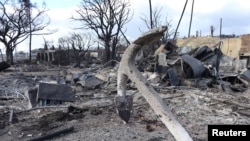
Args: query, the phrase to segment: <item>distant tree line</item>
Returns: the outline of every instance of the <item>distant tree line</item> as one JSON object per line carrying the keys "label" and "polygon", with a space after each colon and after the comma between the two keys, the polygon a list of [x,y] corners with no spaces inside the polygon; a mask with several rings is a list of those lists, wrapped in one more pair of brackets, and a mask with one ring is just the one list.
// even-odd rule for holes
{"label": "distant tree line", "polygon": [[[103,61],[106,62],[112,60],[116,60],[117,47],[122,46],[128,46],[130,43],[125,34],[125,26],[132,18],[133,14],[131,9],[129,0],[82,0],[78,7],[75,11],[75,15],[71,17],[75,22],[79,22],[83,25],[76,29],[82,32],[76,32],[72,33],[68,36],[63,36],[58,39],[58,48],[74,49],[78,67],[82,58],[87,50],[95,44],[104,48],[104,56]],[[50,23],[50,19],[47,14],[46,4],[44,0],[41,6],[35,3],[32,3],[32,0],[2,0],[0,3],[0,41],[4,46],[6,50],[6,61],[11,64],[13,64],[13,52],[18,44],[29,38],[30,40],[29,48],[31,53],[31,37],[35,35],[45,35],[54,33],[54,31],[47,33],[41,33]],[[150,18],[144,15],[141,19],[145,24],[148,30],[156,27],[162,25],[161,12],[161,8],[152,9],[152,5],[151,0],[149,0],[150,10]],[[166,17],[166,21],[164,24],[169,28],[160,42],[166,42],[176,32],[171,27],[170,21]],[[44,39],[44,46],[48,47],[49,43]],[[86,29],[91,31],[94,34],[85,33]],[[55,48],[54,44],[52,48]]]}

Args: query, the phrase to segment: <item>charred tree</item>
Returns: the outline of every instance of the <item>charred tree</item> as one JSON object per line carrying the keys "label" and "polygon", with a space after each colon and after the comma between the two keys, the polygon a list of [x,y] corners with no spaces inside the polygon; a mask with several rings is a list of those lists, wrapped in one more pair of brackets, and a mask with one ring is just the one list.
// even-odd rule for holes
{"label": "charred tree", "polygon": [[[75,61],[76,62],[75,67],[80,67],[81,62],[85,59],[85,55],[86,53],[92,45],[91,35],[89,34],[71,33],[71,35],[67,37],[62,37],[58,39],[58,44],[63,48],[71,46],[72,51],[73,50]],[[68,59],[70,59],[70,55],[68,51]],[[69,52],[69,47],[68,50]]]}
{"label": "charred tree", "polygon": [[106,62],[112,59],[116,55],[114,54],[116,47],[114,46],[118,43],[116,42],[111,43],[112,39],[116,38],[117,39],[119,38],[118,37],[121,32],[121,30],[128,21],[129,23],[130,17],[130,8],[129,10],[130,3],[125,0],[82,0],[78,10],[75,10],[79,17],[73,17],[74,20],[79,21],[83,23],[83,29],[90,29],[94,31],[99,39],[103,42],[105,49],[105,62]]}
{"label": "charred tree", "polygon": [[[29,37],[30,34],[32,33],[36,34],[37,31],[41,31],[42,30],[49,25],[50,21],[50,20],[46,14],[47,9],[46,11],[45,7],[41,9],[42,8],[35,8],[34,6],[33,10],[36,10],[33,15],[29,15],[27,12],[27,7],[23,5],[23,3],[18,0],[6,0],[0,2],[0,42],[5,46],[6,50],[6,55],[7,59],[6,59],[8,63],[13,64],[13,52],[17,45],[22,42]],[[40,35],[44,33],[40,33],[36,35]]]}

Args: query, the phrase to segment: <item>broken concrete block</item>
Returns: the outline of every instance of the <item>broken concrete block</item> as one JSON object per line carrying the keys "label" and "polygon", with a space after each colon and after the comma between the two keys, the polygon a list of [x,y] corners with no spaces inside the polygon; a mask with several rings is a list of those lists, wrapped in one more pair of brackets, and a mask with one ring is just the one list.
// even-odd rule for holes
{"label": "broken concrete block", "polygon": [[169,66],[167,65],[166,54],[165,53],[162,53],[158,54],[158,64],[161,66]]}
{"label": "broken concrete block", "polygon": [[97,73],[99,74],[95,74],[95,77],[103,81],[107,81],[107,76],[106,76],[103,74]]}
{"label": "broken concrete block", "polygon": [[28,89],[25,91],[25,95],[28,99],[28,109],[30,109],[36,107],[38,103],[37,96],[37,94],[38,88],[34,88],[32,89]]}
{"label": "broken concrete block", "polygon": [[83,75],[80,79],[80,80],[79,82],[78,80],[76,84],[80,84],[82,87],[87,88],[94,89],[101,85],[102,83],[103,82],[94,76],[90,75]]}
{"label": "broken concrete block", "polygon": [[38,98],[38,100],[49,100],[66,101],[74,101],[75,95],[71,87],[66,85],[58,84],[52,84],[44,83],[40,83],[38,89],[38,94],[37,92]]}

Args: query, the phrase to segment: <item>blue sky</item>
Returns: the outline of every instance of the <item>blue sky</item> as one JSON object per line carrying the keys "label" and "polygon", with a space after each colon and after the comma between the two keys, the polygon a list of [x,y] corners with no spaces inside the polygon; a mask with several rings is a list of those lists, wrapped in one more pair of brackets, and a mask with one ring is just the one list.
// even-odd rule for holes
{"label": "blue sky", "polygon": [[[191,31],[191,35],[195,35],[196,31],[202,31],[202,36],[206,36],[210,34],[210,27],[212,24],[215,28],[214,35],[219,35],[219,28],[220,18],[223,18],[223,23],[222,34],[234,34],[238,35],[245,34],[250,34],[250,10],[249,6],[250,4],[250,0],[195,0],[193,18]],[[74,14],[75,10],[80,4],[81,0],[45,0],[47,7],[49,10],[47,14],[51,19],[51,24],[46,28],[51,30],[55,29],[59,31],[52,35],[44,36],[45,39],[53,42],[56,47],[57,45],[57,39],[60,37],[69,35],[70,32],[84,32],[82,31],[78,31],[73,28],[80,27],[81,24],[70,20],[70,17]],[[131,10],[134,14],[132,20],[124,26],[125,35],[132,41],[142,33],[139,29],[146,31],[145,25],[140,18],[144,15],[149,15],[149,9],[148,0],[130,0],[131,6]],[[152,8],[158,7],[158,8],[162,7],[162,11],[161,15],[162,19],[163,26],[166,18],[171,21],[172,28],[176,28],[178,22],[183,8],[186,0],[152,0]],[[189,0],[181,23],[178,31],[180,32],[180,37],[188,36],[188,28],[190,20],[190,16],[192,0]],[[32,47],[35,48],[41,48],[43,43],[43,38],[38,36],[33,38]],[[19,51],[22,50],[27,51],[28,41],[26,41],[18,46],[17,50]],[[41,5],[41,0],[31,0],[32,2],[36,2]]]}

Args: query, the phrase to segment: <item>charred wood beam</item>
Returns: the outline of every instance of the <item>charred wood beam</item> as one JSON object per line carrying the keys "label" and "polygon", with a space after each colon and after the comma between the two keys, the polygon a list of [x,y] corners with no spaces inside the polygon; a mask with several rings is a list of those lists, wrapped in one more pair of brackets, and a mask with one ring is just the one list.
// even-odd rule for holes
{"label": "charred wood beam", "polygon": [[61,134],[65,134],[73,131],[74,129],[74,127],[72,126],[70,127],[68,127],[64,129],[51,133],[37,138],[32,139],[29,141],[42,141],[50,139],[61,135]]}
{"label": "charred wood beam", "polygon": [[126,122],[128,122],[131,109],[132,109],[132,101],[130,96],[126,94],[126,86],[128,79],[135,83],[137,88],[161,120],[169,130],[175,138],[176,140],[181,141],[193,141],[187,132],[177,120],[175,116],[171,112],[171,111],[165,104],[161,98],[151,85],[147,81],[138,70],[135,65],[135,57],[138,52],[144,45],[149,44],[160,39],[168,28],[163,26],[158,28],[153,29],[148,32],[144,33],[141,37],[137,38],[126,50],[121,60],[118,72],[117,86],[117,90],[118,94],[115,100],[117,111],[120,117]]}

